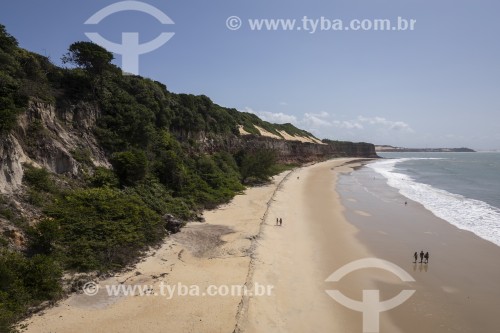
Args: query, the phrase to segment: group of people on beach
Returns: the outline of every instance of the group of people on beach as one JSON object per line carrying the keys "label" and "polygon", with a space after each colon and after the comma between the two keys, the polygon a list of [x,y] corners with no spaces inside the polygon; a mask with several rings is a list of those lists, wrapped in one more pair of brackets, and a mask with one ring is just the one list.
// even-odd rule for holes
{"label": "group of people on beach", "polygon": [[282,218],[276,218],[276,225],[278,226],[282,226]]}
{"label": "group of people on beach", "polygon": [[[429,259],[429,252],[427,252],[424,254],[423,250],[422,250],[419,255],[416,251],[414,254],[414,259],[415,259],[414,263],[416,263],[418,259],[418,256],[420,256],[420,263],[424,262],[424,263],[428,263]],[[425,262],[424,261],[425,258]]]}

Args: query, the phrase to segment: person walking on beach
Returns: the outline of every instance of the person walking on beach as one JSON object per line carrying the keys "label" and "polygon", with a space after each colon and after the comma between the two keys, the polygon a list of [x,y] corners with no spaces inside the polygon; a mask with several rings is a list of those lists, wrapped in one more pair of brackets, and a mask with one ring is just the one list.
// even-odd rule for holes
{"label": "person walking on beach", "polygon": [[279,225],[282,226],[282,218],[280,218],[279,221]]}
{"label": "person walking on beach", "polygon": [[428,263],[429,257],[429,252],[426,252],[424,256],[425,260],[425,263]]}
{"label": "person walking on beach", "polygon": [[276,218],[276,225],[279,225],[279,218]]}
{"label": "person walking on beach", "polygon": [[420,263],[422,263],[424,258],[424,254],[423,249],[420,253]]}
{"label": "person walking on beach", "polygon": [[414,254],[414,261],[415,259],[414,263],[416,263],[418,258],[418,254],[416,251]]}

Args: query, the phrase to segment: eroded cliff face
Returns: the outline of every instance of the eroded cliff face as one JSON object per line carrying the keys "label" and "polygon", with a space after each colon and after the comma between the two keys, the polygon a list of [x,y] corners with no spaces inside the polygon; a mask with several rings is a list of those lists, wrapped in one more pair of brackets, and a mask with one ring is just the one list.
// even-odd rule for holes
{"label": "eroded cliff face", "polygon": [[[32,101],[25,112],[19,116],[17,126],[11,133],[0,138],[0,200],[0,207],[10,205],[29,223],[36,223],[41,216],[41,212],[26,200],[23,179],[26,166],[30,164],[36,167],[42,167],[57,175],[65,175],[60,179],[64,183],[69,178],[81,179],[85,174],[91,174],[96,166],[111,168],[105,153],[94,135],[95,124],[101,113],[96,105],[86,103],[56,106]],[[336,157],[356,157],[373,158],[377,157],[374,145],[366,143],[332,142],[322,144],[291,141],[256,135],[238,135],[234,133],[223,135],[208,134],[203,132],[189,133],[172,132],[181,141],[188,141],[195,144],[186,145],[192,154],[226,151],[236,153],[242,149],[251,151],[266,148],[275,151],[279,161],[283,163],[305,163],[325,160]],[[22,249],[25,242],[22,230],[4,218],[0,217],[0,233],[11,240],[11,246],[16,249]]]}
{"label": "eroded cliff face", "polygon": [[209,138],[202,135],[197,138],[201,145],[203,151],[211,153],[221,150],[225,150],[234,153],[242,149],[247,150],[255,150],[263,148],[271,149],[276,152],[278,160],[285,163],[305,163],[325,160],[330,158],[341,157],[351,157],[378,158],[373,144],[367,143],[340,142],[334,141],[325,144],[305,143],[297,141],[291,141],[283,140],[262,136],[253,135],[217,137],[213,137]]}
{"label": "eroded cliff face", "polygon": [[[93,133],[93,129],[100,114],[99,108],[95,105],[84,103],[75,105],[55,106],[38,102],[31,102],[26,112],[19,116],[17,128],[9,135],[0,139],[0,193],[7,194],[13,194],[21,188],[24,171],[23,164],[31,164],[38,167],[43,167],[56,174],[78,177],[82,171],[82,165],[78,158],[84,152],[86,156],[94,166],[111,167],[104,151],[99,145]],[[304,142],[281,140],[264,136],[250,135],[238,136],[234,134],[213,136],[202,133],[173,133],[181,140],[192,140],[197,141],[200,152],[211,153],[223,150],[235,153],[241,149],[252,150],[263,148],[271,149],[276,152],[279,161],[287,163],[303,163],[323,160],[336,157],[355,157],[376,158],[375,146],[369,143],[331,142],[327,144],[303,143]]]}
{"label": "eroded cliff face", "polygon": [[81,163],[74,158],[80,152],[85,152],[95,166],[111,167],[103,151],[99,146],[92,130],[100,113],[96,106],[85,104],[62,106],[57,108],[52,105],[36,102],[31,102],[25,112],[19,116],[17,128],[10,134],[0,139],[0,193],[7,194],[14,194],[21,188],[22,180],[24,174],[23,167],[25,163],[44,168],[56,174],[62,174],[72,177],[78,176],[81,171]]}
{"label": "eroded cliff face", "polygon": [[279,140],[263,137],[244,137],[245,145],[245,149],[253,149],[263,147],[271,149],[277,152],[278,159],[282,162],[293,163],[304,163],[324,160],[337,157],[354,157],[377,158],[374,145],[367,143],[336,142],[325,144],[304,143],[296,141],[291,141]]}

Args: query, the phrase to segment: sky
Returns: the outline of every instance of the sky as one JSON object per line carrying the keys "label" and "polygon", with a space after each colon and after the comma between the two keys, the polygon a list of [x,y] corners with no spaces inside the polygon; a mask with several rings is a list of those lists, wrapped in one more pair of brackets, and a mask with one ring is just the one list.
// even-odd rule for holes
{"label": "sky", "polygon": [[[150,5],[168,16],[175,24],[163,24],[149,13],[133,10],[115,12],[94,25],[84,24],[88,19],[103,8],[120,2],[105,0],[15,0],[0,3],[0,21],[24,48],[48,56],[56,64],[61,64],[61,57],[72,42],[90,39],[84,33],[93,32],[114,43],[122,43],[122,33],[138,32],[140,44],[149,42],[165,32],[174,33],[173,37],[160,47],[138,56],[139,74],[167,84],[168,90],[179,93],[204,94],[220,105],[254,113],[265,120],[278,123],[290,122],[299,127],[310,131],[319,138],[368,142],[408,147],[469,147],[481,150],[500,149],[500,19],[500,2],[483,0],[301,0],[146,0],[141,2]],[[377,19],[386,19],[396,25],[399,17],[415,21],[414,30],[388,31],[327,29],[329,23],[342,21],[344,27],[351,27],[351,20],[366,20],[367,27]],[[274,20],[285,19],[296,20],[293,30],[252,29],[251,24],[263,19]],[[116,51],[114,63],[122,67],[122,55]]]}

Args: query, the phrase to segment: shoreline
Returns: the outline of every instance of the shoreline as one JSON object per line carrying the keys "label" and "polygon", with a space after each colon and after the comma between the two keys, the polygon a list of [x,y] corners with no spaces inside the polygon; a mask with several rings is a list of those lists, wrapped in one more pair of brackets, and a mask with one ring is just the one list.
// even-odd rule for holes
{"label": "shoreline", "polygon": [[[346,264],[355,260],[373,256],[356,237],[359,230],[345,219],[339,195],[335,190],[336,181],[339,174],[349,172],[365,161],[344,159],[327,161],[297,172],[298,179],[292,179],[284,185],[283,191],[278,194],[272,208],[274,214],[267,223],[256,254],[258,264],[255,270],[254,281],[265,284],[273,284],[276,292],[270,297],[254,297],[249,300],[248,311],[243,322],[244,332],[362,332],[362,318],[361,313],[350,310],[336,302],[327,295],[326,290],[333,289],[334,284],[325,281],[334,271]],[[351,277],[341,281],[335,285],[346,295],[355,299],[360,299],[361,289],[375,289],[375,281],[371,275],[353,273]],[[383,328],[390,332],[397,332],[391,320],[386,319]],[[276,217],[283,217],[283,227],[276,227],[273,222]],[[384,281],[394,282],[391,276],[375,274]]]}
{"label": "shoreline", "polygon": [[[140,262],[133,270],[116,274],[112,277],[98,282],[101,289],[96,295],[74,294],[52,307],[23,321],[20,325],[28,325],[24,332],[95,332],[99,331],[114,332],[162,332],[166,329],[177,332],[230,332],[251,331],[246,320],[253,297],[178,297],[166,300],[161,297],[117,296],[109,297],[105,292],[105,287],[112,285],[151,285],[151,292],[157,292],[160,283],[173,284],[196,285],[205,288],[209,285],[251,285],[255,279],[263,285],[266,280],[259,280],[255,274],[260,271],[260,262],[257,255],[265,242],[269,221],[275,219],[276,197],[296,192],[288,186],[295,183],[295,175],[300,178],[318,168],[328,170],[359,159],[336,159],[296,169],[275,177],[270,185],[246,189],[243,195],[238,195],[228,204],[204,213],[205,223],[190,223],[179,233],[167,238],[162,246]],[[323,298],[329,310],[333,301]],[[282,231],[286,229],[287,218],[285,219]],[[327,190],[334,194],[333,185]],[[316,242],[309,234],[308,241]],[[327,172],[329,178],[336,174]],[[301,206],[301,202],[295,202],[297,207]],[[340,167],[344,170],[351,170],[347,167]],[[286,248],[286,242],[279,246]],[[280,292],[286,291],[287,285]],[[308,182],[297,182],[302,185]],[[320,282],[325,278],[322,274]]]}
{"label": "shoreline", "polygon": [[[500,267],[494,264],[500,255],[500,247],[468,231],[463,230],[436,216],[422,205],[405,197],[386,183],[387,179],[367,167],[356,172],[341,178],[337,187],[342,197],[342,202],[346,210],[346,218],[361,231],[357,234],[357,240],[362,243],[378,258],[383,258],[395,263],[412,275],[416,282],[412,284],[415,294],[405,303],[381,316],[390,317],[400,331],[405,332],[500,332],[500,319],[495,312],[500,304],[500,291],[497,286],[500,279]],[[429,265],[413,263],[413,251],[430,251]],[[380,282],[378,288],[392,289]],[[395,287],[391,295],[398,294]]]}
{"label": "shoreline", "polygon": [[[390,189],[384,180],[355,179],[364,169],[365,159],[343,158],[327,161],[285,172],[275,177],[270,185],[247,189],[243,195],[238,195],[228,204],[204,213],[206,223],[190,223],[179,233],[168,238],[161,248],[138,264],[135,269],[100,282],[101,291],[94,297],[76,294],[45,311],[44,315],[36,315],[23,322],[29,324],[25,332],[149,332],[284,332],[362,332],[362,313],[345,308],[324,292],[336,288],[349,298],[362,300],[362,290],[380,290],[381,301],[392,298],[403,289],[416,289],[415,295],[397,308],[380,314],[380,332],[475,332],[479,326],[484,331],[495,332],[500,323],[493,318],[500,296],[498,291],[491,291],[500,279],[500,269],[488,263],[500,250],[486,246],[483,239],[477,239],[436,218],[432,213],[412,202],[407,206],[394,204],[394,200],[404,202],[401,195]],[[118,284],[128,285],[149,284],[156,293],[160,283],[194,285],[204,288],[214,285],[272,286],[272,294],[261,296],[176,297],[172,298],[128,296],[109,297],[102,292],[105,285]],[[385,259],[399,266],[415,278],[416,282],[403,282],[392,274],[380,269],[367,268],[351,273],[336,283],[324,281],[336,270],[352,261],[371,257]],[[428,266],[409,264],[413,252],[420,246],[430,250],[431,258]],[[474,253],[458,252],[456,247],[464,244],[475,247]],[[465,262],[465,267],[454,256],[457,252]],[[276,226],[276,218],[283,218],[283,226]],[[477,273],[481,283],[474,283]],[[482,253],[483,258],[476,258],[478,251]]]}

